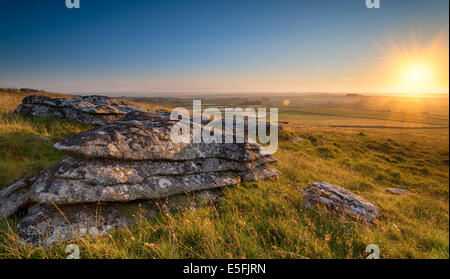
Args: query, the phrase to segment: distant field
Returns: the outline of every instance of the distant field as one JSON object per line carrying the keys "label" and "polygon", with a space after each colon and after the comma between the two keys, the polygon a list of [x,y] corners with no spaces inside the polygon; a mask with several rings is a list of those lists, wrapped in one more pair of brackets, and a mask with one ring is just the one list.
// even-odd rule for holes
{"label": "distant field", "polygon": [[[83,258],[365,258],[364,248],[371,243],[379,245],[382,258],[449,258],[449,130],[448,99],[350,96],[321,95],[317,96],[253,97],[245,96],[232,98],[202,98],[205,106],[280,107],[280,121],[287,121],[280,133],[280,149],[275,155],[279,161],[276,167],[283,173],[279,178],[255,183],[246,183],[224,189],[225,198],[217,208],[205,204],[195,211],[187,211],[176,215],[162,214],[155,219],[141,222],[134,227],[116,232],[104,237],[77,241]],[[0,92],[0,188],[7,186],[23,176],[32,175],[66,157],[51,146],[58,140],[90,127],[50,117],[36,118],[13,115],[12,111],[25,95]],[[313,211],[304,206],[298,188],[304,188],[312,181],[324,181],[342,186],[380,205],[380,216],[372,227],[349,222],[343,222],[335,217]],[[66,258],[64,242],[46,250],[39,248],[34,249],[18,246],[15,227],[18,217],[0,223],[0,258]],[[163,108],[192,105],[192,98],[131,98],[135,102],[145,102],[149,108]],[[408,196],[395,196],[383,192],[388,187],[402,188],[413,193]],[[40,138],[49,137],[50,141]]]}
{"label": "distant field", "polygon": [[203,108],[212,107],[224,108],[229,107],[275,107],[279,109],[279,121],[291,121],[300,125],[322,126],[347,125],[410,127],[422,127],[427,126],[448,129],[449,118],[448,105],[448,97],[435,98],[364,96],[327,95],[307,96],[279,96],[275,97],[244,95],[240,97],[225,97],[197,96],[178,98],[139,97],[133,98],[124,98],[144,103],[157,104],[172,107],[181,107],[192,108],[192,99],[201,99]]}

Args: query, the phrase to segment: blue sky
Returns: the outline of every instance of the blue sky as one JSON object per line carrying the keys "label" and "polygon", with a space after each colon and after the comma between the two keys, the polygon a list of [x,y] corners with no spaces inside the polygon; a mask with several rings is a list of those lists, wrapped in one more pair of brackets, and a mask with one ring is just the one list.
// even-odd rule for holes
{"label": "blue sky", "polygon": [[323,0],[239,0],[194,0],[174,1],[128,0],[81,0],[81,9],[66,9],[65,0],[34,1],[30,0],[1,0],[0,5],[0,87],[31,87],[63,92],[106,93],[137,93],[141,95],[169,92],[203,93],[250,92],[306,92],[383,90],[385,85],[371,81],[370,76],[387,55],[381,51],[378,43],[388,39],[408,44],[411,33],[420,38],[420,43],[426,44],[440,32],[446,33],[443,42],[448,54],[448,0],[381,0],[381,9],[366,9],[364,0],[327,1]]}

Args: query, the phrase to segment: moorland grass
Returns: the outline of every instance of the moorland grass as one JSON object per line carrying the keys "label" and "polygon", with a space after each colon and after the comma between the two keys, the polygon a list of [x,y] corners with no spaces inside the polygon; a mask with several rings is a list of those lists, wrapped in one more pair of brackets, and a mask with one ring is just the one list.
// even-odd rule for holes
{"label": "moorland grass", "polygon": [[[280,147],[275,156],[279,161],[276,166],[282,173],[281,177],[265,181],[246,183],[223,189],[225,197],[219,204],[204,203],[196,211],[185,211],[177,214],[163,213],[150,220],[143,220],[136,225],[102,237],[81,239],[73,242],[80,246],[81,258],[365,258],[365,246],[373,243],[379,245],[382,258],[449,258],[449,163],[448,130],[423,130],[359,129],[285,125],[285,130],[280,133]],[[0,93],[0,188],[23,176],[30,175],[53,164],[65,156],[51,147],[54,141],[90,127],[54,118],[33,118],[10,114],[20,100],[4,102]],[[376,203],[381,208],[378,220],[371,226],[341,220],[336,217],[310,210],[303,205],[299,189],[314,181],[324,181],[342,186]],[[48,249],[23,247],[18,244],[15,226],[21,214],[0,223],[0,258],[66,258],[66,243],[59,243]],[[403,188],[413,194],[405,196],[387,194],[384,190],[389,187]],[[51,141],[43,140],[40,136],[50,137]],[[291,142],[293,136],[301,141]]]}

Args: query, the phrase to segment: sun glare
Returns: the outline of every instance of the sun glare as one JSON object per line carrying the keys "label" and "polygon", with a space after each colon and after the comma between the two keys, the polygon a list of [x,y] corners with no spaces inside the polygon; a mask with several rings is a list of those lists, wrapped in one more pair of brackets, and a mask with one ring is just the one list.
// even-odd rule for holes
{"label": "sun glare", "polygon": [[389,87],[393,92],[410,94],[408,95],[444,92],[448,93],[448,51],[443,34],[438,34],[435,38],[425,43],[415,39],[421,36],[413,36],[411,40],[407,43],[397,43],[392,39],[386,44],[382,46],[387,58],[387,63],[384,67],[384,75],[383,79],[389,83]]}
{"label": "sun glare", "polygon": [[413,73],[411,76],[411,80],[415,82],[417,82],[421,79],[421,75],[418,73]]}
{"label": "sun glare", "polygon": [[421,91],[426,92],[433,88],[433,72],[432,67],[427,65],[421,64],[417,64],[406,67],[403,74],[402,86],[410,92],[413,91]]}

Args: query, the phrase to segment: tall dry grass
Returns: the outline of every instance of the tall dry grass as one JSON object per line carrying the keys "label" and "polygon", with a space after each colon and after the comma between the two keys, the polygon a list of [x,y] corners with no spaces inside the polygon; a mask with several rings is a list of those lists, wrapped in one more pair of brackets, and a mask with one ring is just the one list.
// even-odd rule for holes
{"label": "tall dry grass", "polygon": [[[218,205],[202,204],[196,211],[185,211],[177,214],[161,213],[155,218],[143,220],[134,226],[114,232],[102,237],[81,239],[73,242],[80,246],[81,258],[365,258],[365,246],[372,243],[379,245],[382,258],[449,258],[449,161],[448,130],[434,130],[342,129],[312,126],[299,128],[287,124],[280,135],[280,148],[276,155],[279,160],[276,167],[283,173],[279,178],[255,183],[246,183],[224,189],[224,198]],[[0,185],[5,186],[14,180],[47,167],[65,156],[52,148],[52,143],[38,137],[44,135],[54,139],[78,132],[88,127],[59,119],[51,118],[31,118],[9,114],[17,101],[0,102],[0,109],[6,112],[0,120]],[[313,181],[325,181],[339,185],[376,203],[380,208],[380,214],[374,226],[367,226],[352,222],[345,222],[334,216],[316,212],[305,207],[299,189]],[[18,244],[16,225],[20,215],[0,223],[0,258],[66,258],[65,246],[70,243],[60,243],[47,249],[22,246]],[[413,194],[406,196],[388,195],[384,190],[389,187],[403,188]],[[295,137],[302,140],[295,142],[290,141]]]}

